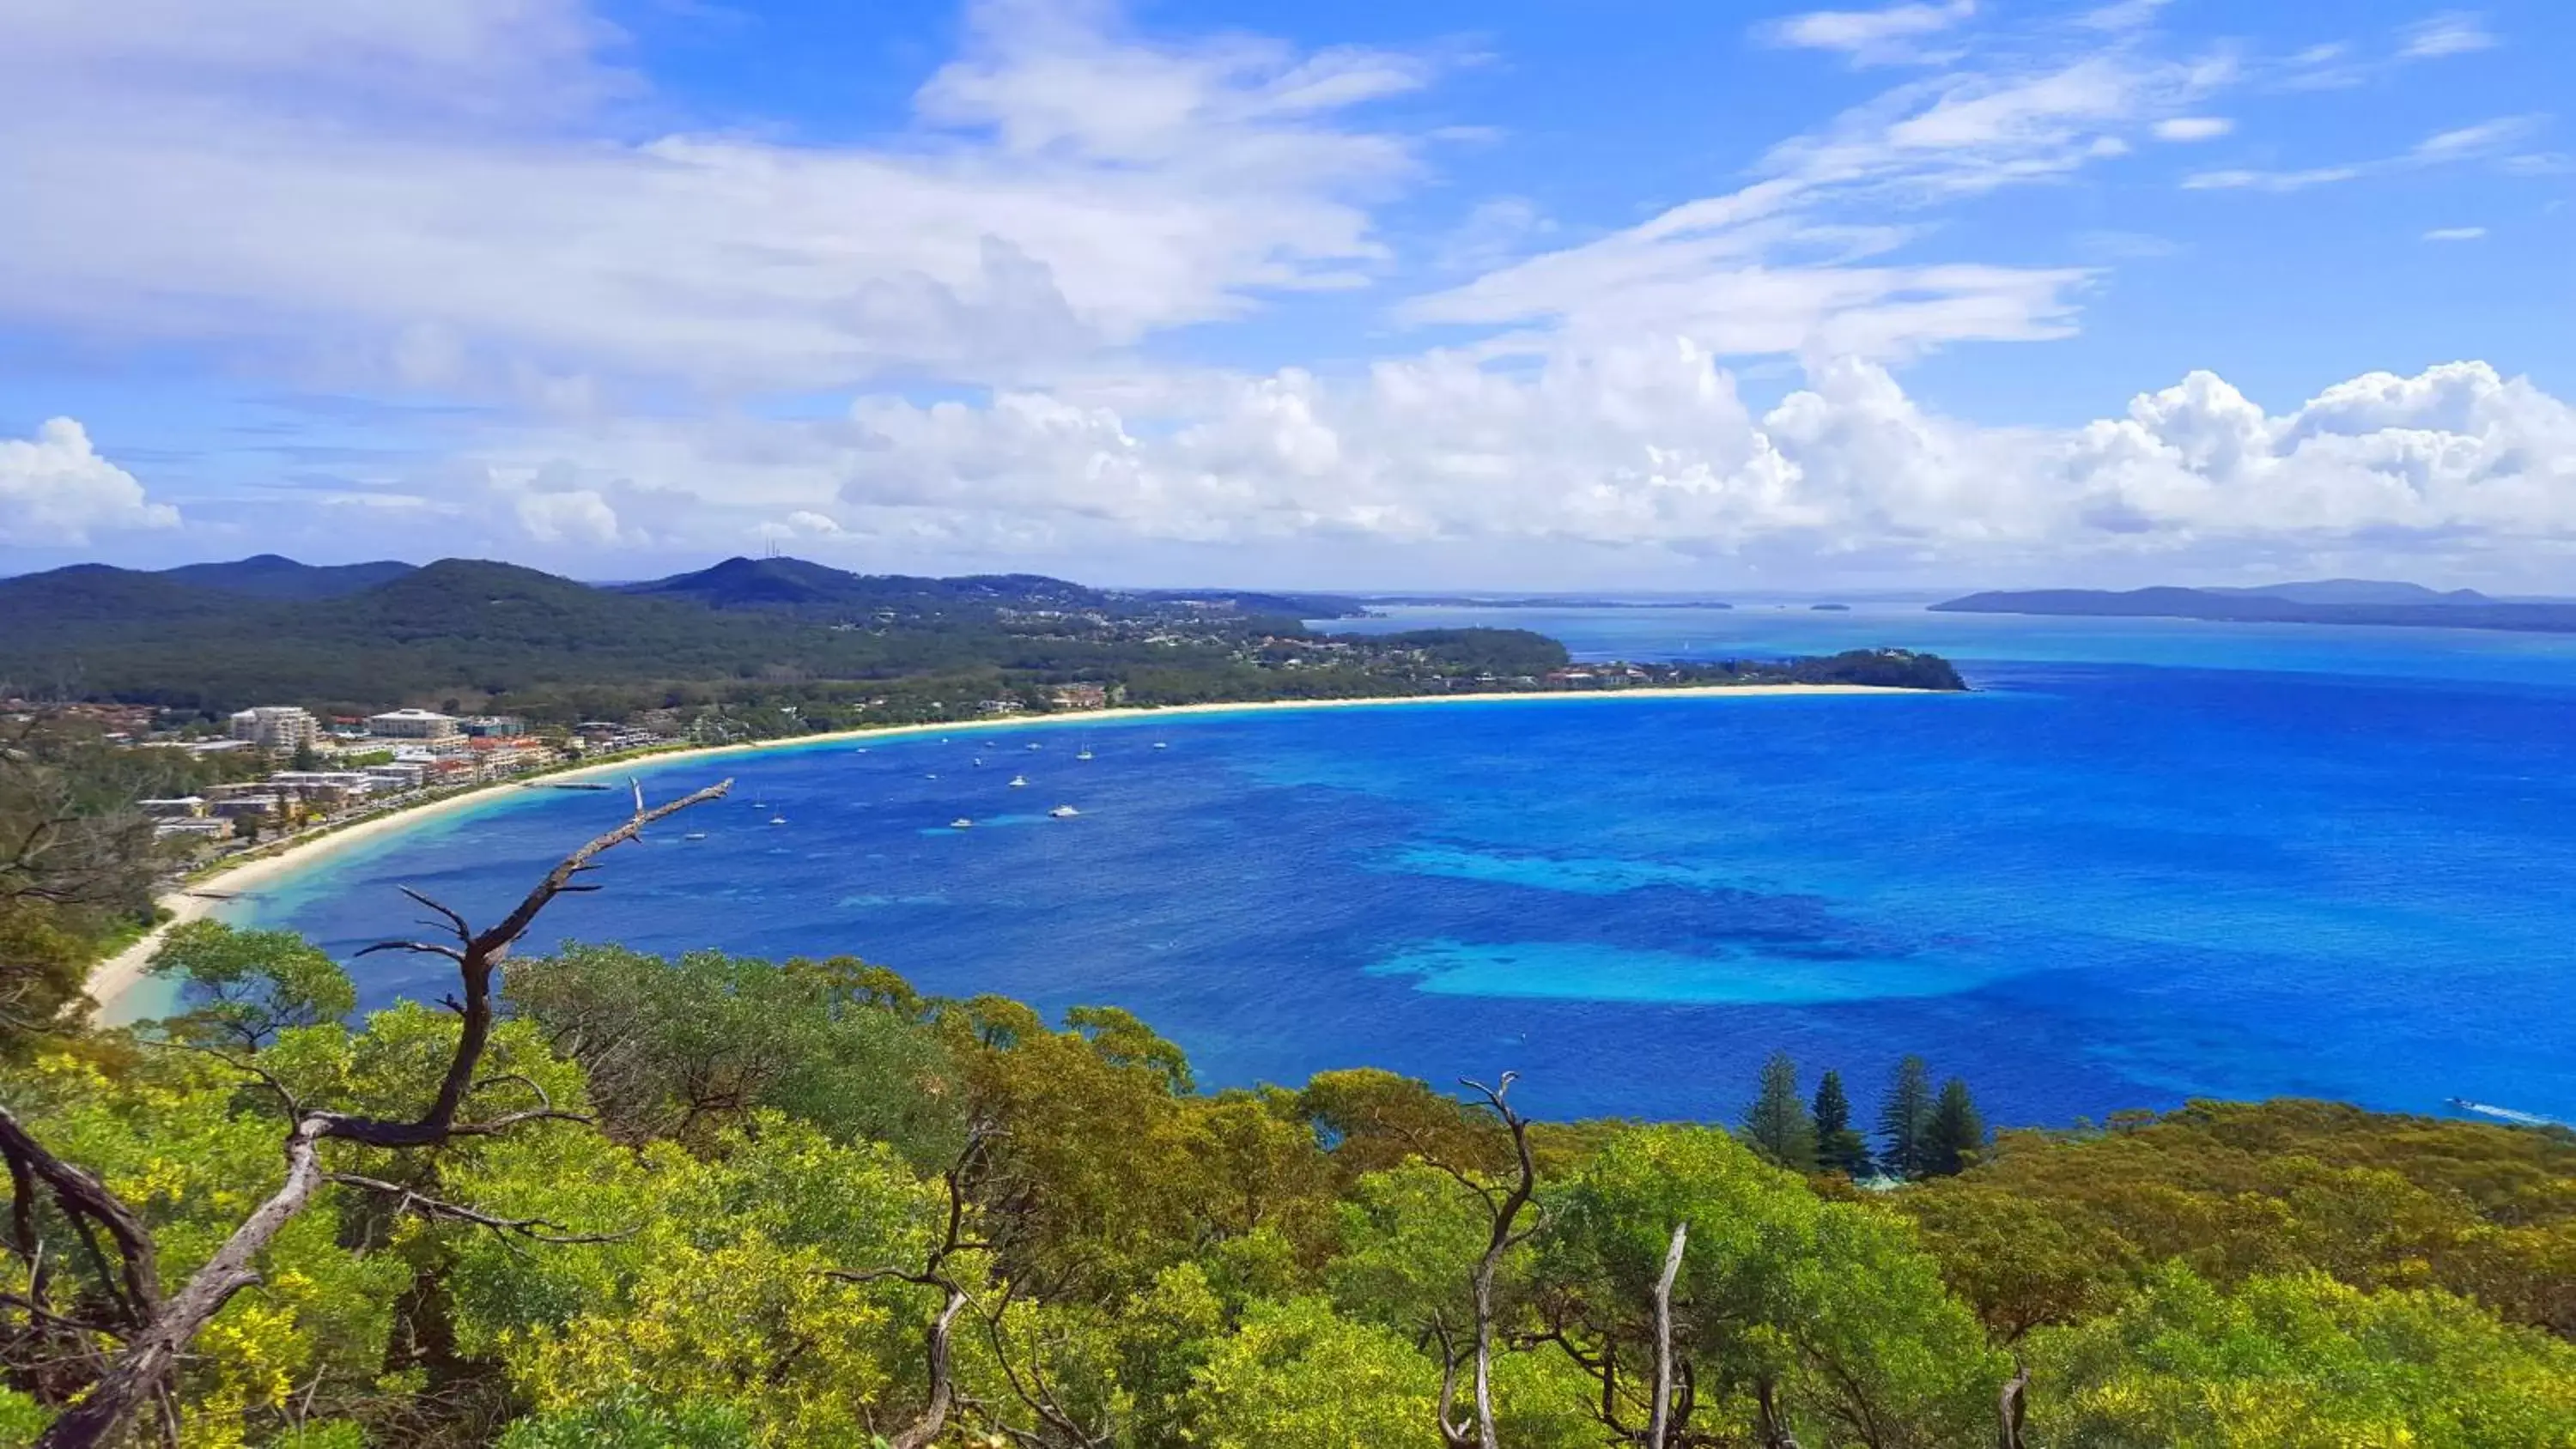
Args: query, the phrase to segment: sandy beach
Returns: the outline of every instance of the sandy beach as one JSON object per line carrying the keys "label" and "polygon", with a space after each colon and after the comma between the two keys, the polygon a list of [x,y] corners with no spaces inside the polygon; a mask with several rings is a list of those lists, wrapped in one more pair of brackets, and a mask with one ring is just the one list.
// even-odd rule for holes
{"label": "sandy beach", "polygon": [[1908,695],[1923,691],[1850,685],[1749,685],[1581,691],[1513,692],[1311,700],[1287,700],[1121,708],[1040,715],[1006,716],[924,725],[888,725],[738,744],[694,747],[608,761],[527,779],[501,781],[423,802],[226,863],[159,899],[169,918],[129,946],[93,967],[86,986],[104,1023],[128,1020],[118,1010],[143,978],[150,959],[171,927],[207,916],[234,897],[252,893],[331,854],[490,801],[503,792],[554,785],[689,760],[711,760],[862,739],[950,734],[973,730],[1042,728],[1109,721],[1296,710],[1480,703],[1565,704],[1645,699],[1734,699],[1783,696]]}

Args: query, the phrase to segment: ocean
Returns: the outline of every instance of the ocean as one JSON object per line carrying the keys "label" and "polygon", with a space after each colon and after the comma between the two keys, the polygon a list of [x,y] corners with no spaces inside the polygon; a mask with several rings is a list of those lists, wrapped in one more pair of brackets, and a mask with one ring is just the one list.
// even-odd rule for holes
{"label": "ocean", "polygon": [[[1203,1084],[1297,1083],[1319,1069],[1372,1064],[1444,1082],[1517,1070],[1516,1100],[1550,1116],[1734,1119],[1771,1051],[1844,1074],[1864,1110],[1904,1054],[1968,1082],[1994,1122],[2052,1125],[2202,1096],[2310,1095],[2438,1114],[2455,1098],[2576,1121],[2576,638],[2439,631],[1945,615],[1863,604],[1844,614],[1793,607],[1492,610],[1411,607],[1349,628],[1501,623],[1551,632],[1587,658],[1755,657],[1887,644],[1944,652],[1976,686],[1972,695],[1451,703],[1048,724],[664,763],[640,771],[656,796],[734,775],[735,793],[606,858],[598,894],[559,901],[522,952],[573,939],[765,956],[852,954],[899,970],[927,992],[1125,1006],[1186,1048]],[[404,883],[489,920],[567,848],[623,817],[623,794],[523,789],[327,859],[234,908],[234,918],[301,930],[339,954],[410,928]],[[368,1004],[443,989],[438,961],[376,955],[352,962]]]}

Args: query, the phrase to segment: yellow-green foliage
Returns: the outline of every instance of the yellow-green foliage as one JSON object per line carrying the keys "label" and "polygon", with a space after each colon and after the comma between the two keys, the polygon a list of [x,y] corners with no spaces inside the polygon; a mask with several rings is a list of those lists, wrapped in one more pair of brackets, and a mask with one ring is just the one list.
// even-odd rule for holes
{"label": "yellow-green foliage", "polygon": [[665,1144],[634,1155],[595,1135],[529,1134],[497,1143],[457,1185],[500,1214],[547,1217],[570,1233],[621,1233],[614,1242],[556,1245],[537,1252],[488,1234],[462,1241],[450,1278],[460,1350],[497,1357],[527,1401],[542,1413],[610,1400],[629,1387],[661,1402],[724,1406],[738,1415],[761,1444],[822,1446],[848,1443],[852,1425],[883,1421],[901,1412],[890,1395],[919,1397],[916,1343],[937,1294],[897,1281],[853,1285],[829,1274],[920,1263],[934,1240],[946,1199],[880,1144],[837,1145],[812,1127],[764,1114],[697,1157]]}
{"label": "yellow-green foliage", "polygon": [[[218,1247],[253,1205],[281,1182],[285,1168],[277,1116],[237,1071],[195,1053],[152,1053],[112,1081],[93,1065],[47,1056],[10,1080],[12,1106],[54,1151],[94,1172],[155,1229],[165,1289],[174,1287]],[[241,1444],[293,1419],[298,1401],[319,1384],[332,1390],[326,1404],[369,1392],[381,1375],[393,1300],[411,1280],[410,1268],[392,1251],[347,1249],[338,1241],[348,1203],[328,1188],[324,1200],[281,1232],[259,1265],[263,1284],[237,1300],[199,1339],[184,1372],[183,1392],[191,1408],[181,1440],[192,1449]],[[25,1266],[12,1259],[7,1292],[26,1291]],[[77,1238],[64,1226],[46,1235],[64,1253]]]}
{"label": "yellow-green foliage", "polygon": [[2560,1133],[2372,1113],[2341,1104],[2284,1100],[2257,1104],[2197,1103],[2149,1124],[2082,1136],[2008,1132],[1988,1161],[1958,1178],[1910,1187],[1893,1199],[1920,1221],[1951,1282],[1999,1332],[2012,1333],[2108,1307],[2163,1261],[2178,1259],[2216,1282],[2313,1269],[2360,1287],[2439,1287],[2484,1302],[2509,1320],[2576,1334],[2576,1139]]}
{"label": "yellow-green foliage", "polygon": [[[1122,1011],[1078,1011],[1057,1028],[1017,1002],[924,1002],[888,974],[847,960],[797,964],[772,983],[757,962],[699,956],[656,978],[651,957],[590,949],[510,966],[523,1015],[498,1027],[465,1114],[471,1120],[546,1104],[601,1120],[544,1120],[414,1153],[324,1143],[325,1164],[526,1227],[523,1233],[407,1210],[383,1193],[327,1184],[196,1345],[175,1387],[186,1446],[499,1445],[509,1449],[861,1446],[912,1423],[931,1398],[926,1339],[946,1286],[914,1282],[950,1229],[950,1169],[963,1202],[943,1273],[968,1296],[953,1339],[957,1400],[939,1449],[1003,1442],[1155,1449],[1434,1447],[1442,1378],[1474,1339],[1470,1279],[1515,1160],[1492,1118],[1385,1072],[1328,1073],[1303,1089],[1197,1093],[1178,1050]],[[1690,1230],[1673,1297],[1674,1346],[1692,1387],[1686,1443],[1751,1444],[1776,1427],[1812,1449],[1983,1449],[2014,1349],[2031,1367],[2032,1443],[2065,1448],[2576,1445],[2576,1349],[2535,1325],[2568,1326],[2576,1146],[2547,1135],[2280,1103],[2209,1106],[2079,1139],[2013,1135],[1964,1176],[1876,1195],[1768,1166],[1723,1129],[1591,1122],[1538,1131],[1539,1192],[1494,1277],[1496,1419],[1510,1449],[1594,1449],[1644,1424],[1654,1284],[1676,1223]],[[296,942],[203,933],[197,944],[248,1009],[196,1019],[192,1035],[252,1058],[96,1036],[0,1068],[0,1097],[42,1142],[99,1175],[152,1223],[174,1286],[281,1180],[282,1100],[402,1118],[429,1099],[457,1039],[452,1013],[402,1005],[350,1029],[298,1004],[338,1000],[329,972]],[[0,1445],[27,1441],[95,1368],[0,1305]],[[53,1312],[103,1313],[100,1278],[39,1194]],[[28,1263],[9,1254],[0,1293],[29,1293]],[[295,980],[262,980],[264,953]]]}
{"label": "yellow-green foliage", "polygon": [[2434,1290],[2364,1292],[2319,1273],[2254,1277],[2225,1292],[2176,1263],[2153,1272],[2143,1292],[2111,1316],[2035,1335],[2031,1341],[2034,1441],[2080,1449],[2289,1449],[2531,1449],[2576,1444],[2576,1348],[2535,1330],[2505,1325],[2465,1300]]}

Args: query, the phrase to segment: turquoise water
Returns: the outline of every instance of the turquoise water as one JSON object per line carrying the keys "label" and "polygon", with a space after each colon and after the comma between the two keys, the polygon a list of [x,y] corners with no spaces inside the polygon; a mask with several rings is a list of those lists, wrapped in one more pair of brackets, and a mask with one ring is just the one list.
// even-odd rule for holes
{"label": "turquoise water", "polygon": [[[1775,1047],[1871,1088],[1909,1051],[1970,1080],[1997,1119],[2046,1123],[2203,1095],[2315,1094],[2433,1112],[2454,1096],[2570,1119],[2576,1104],[2576,640],[2439,632],[1992,618],[1862,610],[1587,610],[1494,616],[1557,634],[1588,655],[1724,657],[1894,643],[1949,653],[1980,687],[1973,696],[1552,700],[1261,713],[1024,728],[677,762],[645,773],[657,793],[736,775],[736,796],[610,859],[599,895],[562,901],[536,939],[616,939],[663,952],[710,945],[767,956],[852,952],[900,969],[929,991],[1127,1005],[1186,1046],[1208,1082],[1296,1081],[1323,1067],[1374,1063],[1440,1080],[1519,1069],[1530,1103],[1553,1113],[1733,1116]],[[258,921],[296,926],[344,953],[411,920],[397,882],[490,917],[558,853],[621,815],[619,796],[529,790],[331,859],[252,904]],[[433,966],[375,956],[355,964],[371,1002],[439,984]],[[1471,621],[1472,610],[1409,610],[1369,628]]]}

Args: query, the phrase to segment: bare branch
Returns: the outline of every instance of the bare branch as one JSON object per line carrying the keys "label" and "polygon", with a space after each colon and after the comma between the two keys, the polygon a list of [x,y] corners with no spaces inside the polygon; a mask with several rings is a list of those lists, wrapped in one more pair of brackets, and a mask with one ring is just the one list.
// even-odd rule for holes
{"label": "bare branch", "polygon": [[[728,793],[729,780],[649,809],[640,807],[625,824],[594,839],[560,861],[498,925],[473,933],[460,915],[416,892],[405,892],[455,926],[462,948],[410,942],[381,943],[372,949],[408,949],[456,961],[462,993],[459,1034],[436,1094],[417,1119],[389,1120],[336,1112],[298,1111],[286,1138],[286,1178],[235,1230],[220,1248],[166,1302],[159,1297],[152,1235],[95,1178],[52,1157],[0,1108],[0,1150],[50,1187],[77,1225],[105,1227],[124,1260],[127,1297],[138,1329],[85,1395],[58,1417],[38,1440],[39,1449],[89,1449],[110,1441],[144,1404],[160,1406],[166,1426],[174,1412],[168,1382],[186,1348],[238,1291],[260,1280],[252,1264],[327,1178],[319,1163],[319,1143],[328,1137],[388,1148],[433,1147],[461,1135],[486,1135],[533,1120],[588,1120],[547,1106],[462,1124],[456,1116],[473,1089],[493,1025],[492,976],[510,949],[573,877],[604,852],[633,839],[648,824]],[[548,1225],[495,1217],[368,1178],[351,1185],[400,1192],[408,1204],[428,1213],[547,1241]]]}
{"label": "bare branch", "polygon": [[1655,1348],[1653,1391],[1646,1440],[1647,1449],[1666,1449],[1672,1410],[1674,1368],[1671,1295],[1685,1252],[1688,1226],[1685,1222],[1675,1224],[1665,1262],[1653,1293]]}
{"label": "bare branch", "polygon": [[[1491,1088],[1470,1078],[1460,1083],[1480,1096],[1509,1132],[1514,1147],[1516,1174],[1507,1189],[1484,1183],[1447,1164],[1435,1164],[1477,1193],[1489,1210],[1489,1240],[1470,1277],[1474,1316],[1473,1359],[1473,1390],[1476,1449],[1500,1449],[1493,1404],[1492,1379],[1496,1276],[1507,1253],[1530,1235],[1515,1225],[1535,1194],[1536,1169],[1528,1138],[1528,1123],[1506,1100],[1518,1073],[1506,1071]],[[1439,1416],[1444,1439],[1461,1449],[1468,1443],[1461,1428],[1451,1423],[1445,1394]]]}
{"label": "bare branch", "polygon": [[505,1218],[429,1196],[407,1185],[353,1174],[332,1172],[323,1174],[324,1181],[395,1197],[395,1211],[413,1210],[430,1219],[462,1222],[548,1244],[592,1244],[624,1241],[641,1229],[632,1228],[610,1233],[572,1233],[559,1224],[542,1218]]}

